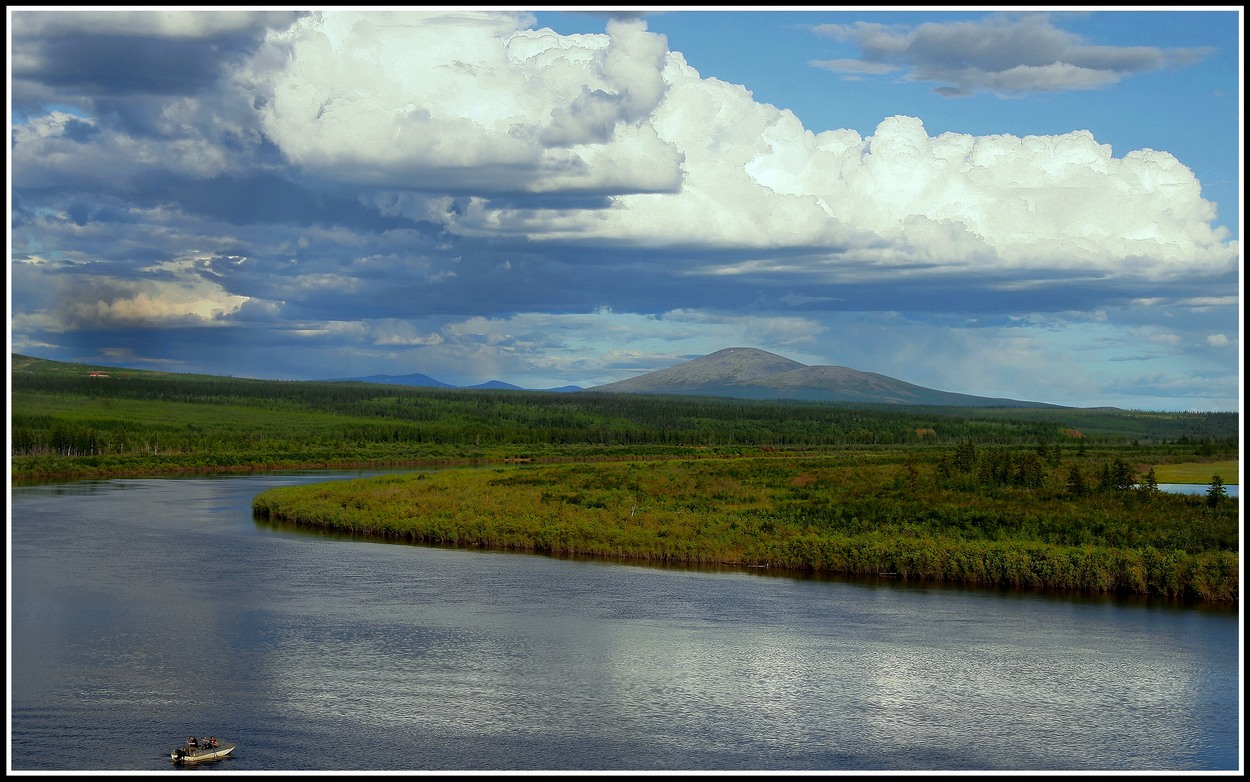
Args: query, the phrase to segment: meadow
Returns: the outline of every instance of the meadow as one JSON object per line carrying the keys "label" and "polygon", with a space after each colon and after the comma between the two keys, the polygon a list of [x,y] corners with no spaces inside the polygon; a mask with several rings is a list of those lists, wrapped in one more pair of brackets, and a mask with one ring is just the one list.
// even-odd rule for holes
{"label": "meadow", "polygon": [[1209,484],[1216,475],[1220,476],[1224,484],[1238,484],[1239,460],[1217,460],[1209,462],[1193,462],[1173,464],[1163,464],[1154,467],[1156,480],[1160,483],[1191,484]]}

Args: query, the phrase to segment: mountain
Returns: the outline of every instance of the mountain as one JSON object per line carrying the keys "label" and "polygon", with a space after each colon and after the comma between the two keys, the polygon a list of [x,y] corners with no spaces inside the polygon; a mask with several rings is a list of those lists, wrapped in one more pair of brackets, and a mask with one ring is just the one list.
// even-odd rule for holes
{"label": "mountain", "polygon": [[883,375],[839,366],[819,365],[811,366],[756,348],[733,347],[641,376],[585,389],[589,392],[696,395],[754,399],[787,399],[791,400],[969,407],[1060,407],[1052,404],[971,395],[937,390],[916,385]]}
{"label": "mountain", "polygon": [[434,379],[424,374],[415,373],[404,375],[374,375],[363,377],[329,379],[325,382],[361,382],[385,384],[445,388],[451,388],[455,386]]}
{"label": "mountain", "polygon": [[440,381],[420,373],[415,373],[404,375],[375,375],[360,377],[328,379],[322,382],[360,382],[425,387],[492,390],[541,390],[553,392],[569,392],[584,390],[579,386],[571,385],[545,389],[526,389],[503,381],[493,380],[470,386],[457,386]]}

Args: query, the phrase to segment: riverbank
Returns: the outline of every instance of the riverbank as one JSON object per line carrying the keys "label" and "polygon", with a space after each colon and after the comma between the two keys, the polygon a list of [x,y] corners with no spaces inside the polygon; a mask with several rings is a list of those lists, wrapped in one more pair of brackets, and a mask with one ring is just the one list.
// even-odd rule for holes
{"label": "riverbank", "polygon": [[1238,501],[1206,502],[1204,498],[1130,490],[1072,493],[1057,479],[1032,487],[984,486],[962,477],[943,477],[940,461],[906,463],[862,453],[840,455],[513,466],[470,470],[456,469],[271,489],[253,499],[257,517],[318,529],[366,535],[388,540],[654,562],[756,566],[807,573],[858,575],[895,574],[902,579],[1035,589],[1144,595],[1224,603],[1239,601]]}

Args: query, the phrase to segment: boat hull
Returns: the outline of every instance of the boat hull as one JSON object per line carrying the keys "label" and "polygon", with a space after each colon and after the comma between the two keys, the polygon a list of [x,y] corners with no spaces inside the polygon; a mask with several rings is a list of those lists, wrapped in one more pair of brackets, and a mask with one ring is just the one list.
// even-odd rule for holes
{"label": "boat hull", "polygon": [[232,743],[222,743],[218,747],[204,748],[194,750],[183,748],[177,749],[170,753],[171,762],[178,765],[189,765],[220,760],[228,756],[234,749],[236,745]]}

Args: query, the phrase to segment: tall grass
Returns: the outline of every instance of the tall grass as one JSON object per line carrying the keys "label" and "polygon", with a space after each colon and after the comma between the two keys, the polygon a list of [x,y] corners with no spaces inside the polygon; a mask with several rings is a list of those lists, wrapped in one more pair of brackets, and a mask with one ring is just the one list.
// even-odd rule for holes
{"label": "tall grass", "polygon": [[1156,480],[1160,483],[1195,484],[1209,484],[1217,474],[1225,485],[1235,485],[1239,483],[1239,461],[1234,458],[1210,462],[1197,462],[1154,465]]}
{"label": "tall grass", "polygon": [[1055,590],[1123,593],[1224,602],[1239,600],[1237,501],[1212,508],[1199,498],[1125,491],[1068,496],[1056,486],[1034,490],[968,490],[942,486],[932,463],[900,465],[878,455],[844,455],[516,466],[471,470],[454,469],[271,489],[254,498],[253,509],[260,518],[399,541],[675,563],[760,566],[812,573],[897,574],[899,578]]}

